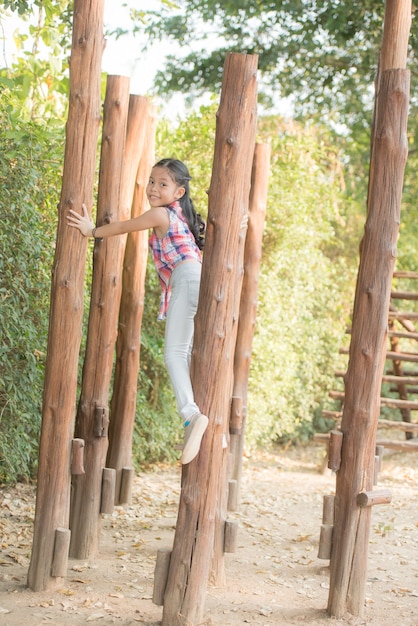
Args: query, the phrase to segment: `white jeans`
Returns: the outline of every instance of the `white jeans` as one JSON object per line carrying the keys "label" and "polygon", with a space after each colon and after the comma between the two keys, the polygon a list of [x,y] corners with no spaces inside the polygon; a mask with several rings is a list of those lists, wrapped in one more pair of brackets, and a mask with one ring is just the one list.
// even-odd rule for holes
{"label": "white jeans", "polygon": [[195,402],[190,376],[190,363],[194,332],[194,319],[197,309],[199,293],[201,272],[201,263],[192,261],[182,263],[175,268],[170,279],[171,292],[166,321],[164,358],[174,391],[179,412],[185,422],[194,414],[200,410]]}

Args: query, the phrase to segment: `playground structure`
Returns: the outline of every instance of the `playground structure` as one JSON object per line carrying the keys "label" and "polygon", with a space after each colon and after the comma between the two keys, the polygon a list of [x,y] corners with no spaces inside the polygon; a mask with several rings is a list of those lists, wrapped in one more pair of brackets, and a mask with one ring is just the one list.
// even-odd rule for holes
{"label": "playground structure", "polygon": [[[87,344],[80,401],[75,411],[78,359],[81,337],[84,271],[87,243],[77,232],[67,233],[65,217],[69,209],[92,204],[100,112],[100,64],[103,45],[103,0],[87,3],[76,0],[70,73],[70,100],[63,179],[51,295],[50,327],[44,396],[33,548],[27,585],[36,592],[47,588],[65,578],[69,553],[75,558],[92,558],[99,552],[100,514],[128,501],[133,472],[130,455],[139,355],[139,337],[146,250],[144,237],[113,238],[95,243],[93,284]],[[256,299],[267,182],[259,173],[268,170],[269,148],[256,146],[257,56],[234,53],[226,57],[215,141],[212,178],[209,193],[208,228],[192,363],[192,378],[197,401],[210,420],[198,458],[183,468],[180,504],[173,549],[163,551],[157,556],[154,602],[163,606],[163,626],[200,623],[208,580],[221,584],[225,578],[223,552],[235,549],[237,525],[227,520],[227,510],[237,508],[246,410],[246,395]],[[388,0],[377,88],[366,229],[361,251],[341,432],[333,524],[329,613],[338,617],[347,611],[360,616],[363,610],[371,504],[377,500],[373,495],[376,433],[390,291],[398,231],[403,171],[405,163],[409,74],[405,66],[412,3]],[[97,220],[99,224],[145,210],[144,184],[152,163],[155,113],[146,98],[129,96],[128,80],[109,76],[104,109]],[[114,347],[117,351],[117,366],[109,421],[108,398]],[[241,228],[242,218],[250,211],[247,242]],[[75,487],[70,506],[71,481]],[[362,449],[361,459],[354,451]]]}
{"label": "playground structure", "polygon": [[[415,290],[418,273],[410,272],[395,271],[393,276],[396,281],[400,280],[409,287],[405,290],[392,289],[391,294],[388,318],[388,338],[385,368],[382,378],[380,405],[390,410],[390,419],[384,415],[379,417],[378,426],[377,446],[393,450],[418,451],[418,444],[415,437],[418,432],[418,425],[412,419],[412,413],[418,410],[418,404],[416,397],[418,390],[418,373],[416,369],[418,361],[416,321],[418,314],[415,310],[405,310],[405,306],[399,310],[398,301],[418,301],[418,294]],[[333,430],[340,430],[342,412],[341,408],[337,410],[323,410],[323,417],[334,420]],[[340,389],[329,391],[329,396],[342,406],[344,402],[344,391]],[[319,443],[328,443],[330,435],[318,434],[313,437]],[[343,370],[336,370],[335,375],[338,381],[345,376]],[[400,432],[406,433],[403,439],[393,435]],[[348,348],[341,348],[340,353],[344,355],[348,354]],[[401,420],[393,418],[401,416]]]}

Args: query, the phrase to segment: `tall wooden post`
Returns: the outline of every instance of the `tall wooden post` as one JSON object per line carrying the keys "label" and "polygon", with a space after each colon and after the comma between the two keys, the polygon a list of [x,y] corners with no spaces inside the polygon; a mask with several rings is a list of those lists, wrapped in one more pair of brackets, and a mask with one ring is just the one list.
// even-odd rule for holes
{"label": "tall wooden post", "polygon": [[244,445],[245,424],[247,415],[247,401],[252,345],[256,321],[259,277],[261,265],[262,247],[262,241],[265,219],[268,190],[268,180],[270,169],[270,162],[271,146],[267,144],[256,144],[253,163],[249,209],[249,221],[244,254],[244,277],[242,289],[237,339],[234,360],[234,381],[229,428],[230,426],[231,475],[232,485],[236,486],[236,498],[228,498],[230,511],[236,509],[242,474],[242,460]]}
{"label": "tall wooden post", "polygon": [[239,303],[242,278],[240,244],[242,218],[247,213],[256,128],[257,68],[257,57],[233,53],[226,57],[220,105],[218,113],[212,178],[209,191],[208,229],[203,264],[199,305],[195,325],[195,335],[192,362],[192,380],[196,399],[201,409],[209,418],[209,424],[198,457],[183,469],[178,518],[164,601],[163,626],[188,625],[192,626],[201,622],[214,542],[214,526],[219,484],[225,484],[229,407],[232,389],[232,378],[236,319],[234,315],[237,299]]}
{"label": "tall wooden post", "polygon": [[[76,419],[75,437],[85,440],[85,473],[74,476],[70,518],[71,537],[70,554],[73,558],[89,558],[96,555],[99,547],[102,482],[108,444],[108,427],[109,421],[108,398],[113,365],[121,287],[122,265],[126,237],[112,237],[101,240],[95,240],[93,278],[86,350],[83,368],[82,386]],[[115,220],[125,219],[130,216],[121,214],[120,196],[121,176],[125,144],[129,97],[129,78],[109,75],[105,97],[100,168],[97,219],[98,225]]]}
{"label": "tall wooden post", "polygon": [[[142,318],[144,306],[145,284],[148,250],[148,231],[128,233],[123,266],[122,288],[116,349],[116,360],[111,409],[108,458],[107,465],[116,470],[116,483],[115,504],[126,504],[130,496],[130,489],[124,489],[124,475],[132,463],[132,442],[136,410],[137,382],[140,359],[140,339]],[[128,137],[134,142],[138,155],[134,192],[131,198],[131,217],[135,217],[143,213],[147,208],[146,187],[154,160],[156,117],[154,107],[147,97],[131,96],[130,111],[128,122]],[[132,129],[129,120],[132,119]]]}
{"label": "tall wooden post", "polygon": [[337,473],[333,543],[331,555],[330,584],[328,613],[341,618],[347,610],[354,615],[362,615],[364,606],[371,507],[361,507],[357,500],[359,492],[372,492],[373,486],[376,433],[380,407],[380,392],[387,345],[387,324],[392,277],[395,260],[400,218],[400,208],[404,169],[407,156],[407,139],[406,134],[409,94],[409,72],[405,69],[408,37],[411,19],[411,0],[387,0],[376,100],[369,181],[369,190],[365,233],[361,244],[360,261],[354,307],[348,369],[345,378],[345,400],[341,428],[343,435],[340,467]]}
{"label": "tall wooden post", "polygon": [[90,205],[93,192],[96,166],[97,140],[101,113],[100,82],[103,45],[103,20],[104,0],[90,1],[74,0],[73,34],[70,67],[70,91],[61,195],[58,210],[58,228],[51,289],[50,319],[44,389],[33,546],[28,574],[28,586],[35,591],[45,590],[57,580],[51,572],[57,529],[68,529],[69,521],[71,444],[73,438],[79,350],[82,332],[85,263],[87,243],[75,230],[67,227],[66,217],[69,209],[79,207],[83,202]]}
{"label": "tall wooden post", "polygon": [[261,261],[261,245],[267,198],[269,168],[270,144],[256,144],[252,167],[249,206],[249,219],[247,233],[243,247],[243,266],[244,272],[241,295],[236,304],[236,335],[233,339],[235,347],[233,363],[233,382],[232,397],[230,401],[229,434],[230,432],[229,453],[226,458],[227,468],[222,474],[225,478],[226,484],[220,482],[215,525],[214,547],[210,577],[210,583],[219,587],[226,583],[224,553],[232,550],[227,537],[231,528],[237,536],[237,522],[226,522],[227,511],[236,510],[237,506],[244,438],[244,425],[247,408],[248,379],[257,306],[258,280]]}

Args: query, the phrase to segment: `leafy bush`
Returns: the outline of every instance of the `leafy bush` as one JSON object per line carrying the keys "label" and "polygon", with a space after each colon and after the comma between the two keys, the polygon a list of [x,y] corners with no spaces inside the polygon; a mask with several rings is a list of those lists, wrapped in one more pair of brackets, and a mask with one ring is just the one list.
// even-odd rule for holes
{"label": "leafy bush", "polygon": [[259,303],[256,334],[254,339],[249,396],[248,441],[254,445],[289,439],[307,438],[313,431],[313,422],[327,402],[328,391],[332,385],[339,345],[344,334],[353,295],[353,273],[340,253],[335,235],[335,225],[342,220],[343,200],[339,184],[341,165],[339,156],[326,133],[317,128],[310,129],[283,122],[277,118],[260,123],[261,136],[272,141],[272,159],[261,274],[259,288]]}
{"label": "leafy bush", "polygon": [[56,191],[59,179],[58,154],[58,137],[31,122],[22,125],[14,118],[12,127],[8,114],[4,110],[0,122],[0,177],[2,189],[0,200],[0,216],[2,224],[0,235],[0,434],[0,481],[13,480],[33,476],[36,464],[48,322],[50,280],[49,269],[52,265],[56,227],[53,203],[57,203]]}

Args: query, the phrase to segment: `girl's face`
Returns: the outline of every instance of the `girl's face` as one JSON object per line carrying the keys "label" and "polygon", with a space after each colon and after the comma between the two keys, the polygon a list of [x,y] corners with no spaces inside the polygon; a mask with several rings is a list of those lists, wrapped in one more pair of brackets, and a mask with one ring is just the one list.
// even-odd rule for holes
{"label": "girl's face", "polygon": [[185,188],[177,185],[168,169],[163,167],[153,167],[146,189],[147,198],[151,207],[159,207],[169,205],[183,196],[185,192]]}

